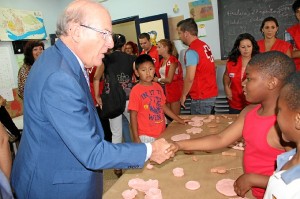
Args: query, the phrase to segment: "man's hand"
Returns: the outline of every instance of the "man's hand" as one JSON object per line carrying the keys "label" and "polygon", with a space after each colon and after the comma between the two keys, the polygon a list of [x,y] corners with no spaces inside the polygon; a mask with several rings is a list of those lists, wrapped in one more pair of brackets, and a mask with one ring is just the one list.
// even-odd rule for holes
{"label": "man's hand", "polygon": [[150,160],[157,162],[159,164],[163,163],[163,162],[171,157],[174,157],[175,154],[174,153],[172,150],[167,150],[170,148],[170,144],[163,138],[161,138],[151,143],[152,145],[152,153],[150,157]]}

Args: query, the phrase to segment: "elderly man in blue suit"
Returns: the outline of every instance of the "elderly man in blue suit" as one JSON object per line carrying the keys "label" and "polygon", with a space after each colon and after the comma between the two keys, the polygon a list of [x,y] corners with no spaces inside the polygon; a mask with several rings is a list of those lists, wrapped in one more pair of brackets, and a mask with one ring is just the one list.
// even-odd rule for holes
{"label": "elderly man in blue suit", "polygon": [[102,59],[109,48],[113,47],[111,19],[107,10],[98,3],[87,0],[78,0],[70,3],[57,23],[57,34],[60,38],[55,45],[45,50],[32,67],[25,86],[24,113],[24,129],[18,152],[14,162],[12,174],[12,185],[18,198],[40,199],[47,198],[60,199],[88,198],[93,199],[102,198],[103,179],[101,169],[112,168],[141,168],[149,157],[156,162],[160,163],[174,155],[166,150],[169,145],[163,138],[150,144],[113,144],[105,141],[103,130],[91,97],[88,82],[88,77],[85,69],[101,65]]}

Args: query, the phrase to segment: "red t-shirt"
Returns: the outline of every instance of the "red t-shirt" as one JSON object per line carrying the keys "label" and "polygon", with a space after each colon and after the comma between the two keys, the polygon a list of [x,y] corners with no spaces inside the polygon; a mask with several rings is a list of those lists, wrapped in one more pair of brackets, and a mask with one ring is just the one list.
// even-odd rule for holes
{"label": "red t-shirt", "polygon": [[[244,169],[245,173],[253,173],[270,176],[274,173],[276,164],[276,160],[278,155],[284,152],[284,151],[272,147],[268,144],[267,139],[268,134],[270,129],[276,124],[276,115],[268,116],[260,116],[257,112],[262,105],[257,105],[253,110],[249,111],[245,117],[243,132],[243,137],[245,141],[244,162]],[[252,188],[253,197],[254,196],[258,199],[262,199],[264,195],[265,189],[257,188]]]}
{"label": "red t-shirt", "polygon": [[[144,48],[143,50],[140,54],[140,55],[145,54],[147,54],[151,56],[155,66],[156,72],[157,70],[158,69],[160,65],[159,64],[159,55],[157,49],[157,47],[156,46],[152,46],[150,50],[147,52],[144,51]],[[158,75],[157,73],[156,75]]]}
{"label": "red t-shirt", "polygon": [[[291,36],[293,39],[295,43],[295,47],[299,50],[300,50],[300,24],[298,23],[295,25],[294,25],[287,29],[287,31]],[[295,61],[297,71],[300,70],[300,58],[294,58],[294,63]]]}
{"label": "red t-shirt", "polygon": [[[165,75],[167,78],[169,70],[172,63],[177,63],[178,65],[177,70],[176,68],[177,73],[174,74],[173,79],[171,83],[165,84],[166,100],[169,103],[175,102],[179,101],[182,94],[183,86],[183,73],[182,69],[181,64],[176,57],[171,55],[167,61],[166,64],[166,68]],[[163,62],[163,58],[160,62],[159,66],[162,67]],[[159,73],[159,68],[156,72],[158,75],[158,77],[161,77]]]}
{"label": "red t-shirt", "polygon": [[[277,38],[271,49],[271,51],[279,51],[286,54],[289,49],[290,49],[291,53],[292,51],[292,45],[288,42],[278,39]],[[256,43],[258,43],[259,49],[261,53],[264,52],[266,52],[264,40],[260,40]]]}
{"label": "red t-shirt", "polygon": [[152,82],[152,85],[148,86],[138,84],[133,87],[131,91],[129,101],[128,110],[132,110],[137,112],[138,135],[144,135],[156,138],[160,136],[165,129],[165,118],[162,106],[166,103],[166,99],[162,88],[157,82]]}
{"label": "red t-shirt", "polygon": [[230,61],[227,62],[226,67],[227,74],[230,79],[230,87],[232,94],[232,100],[228,100],[229,106],[234,109],[241,110],[247,105],[247,100],[246,102],[245,96],[243,92],[242,86],[242,82],[244,81],[246,77],[245,72],[242,76],[242,60],[241,56],[240,56],[237,61],[237,63]]}

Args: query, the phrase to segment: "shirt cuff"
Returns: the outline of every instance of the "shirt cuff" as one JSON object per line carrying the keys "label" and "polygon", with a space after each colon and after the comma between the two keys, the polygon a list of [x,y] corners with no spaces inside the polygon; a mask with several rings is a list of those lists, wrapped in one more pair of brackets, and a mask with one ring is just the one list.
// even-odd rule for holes
{"label": "shirt cuff", "polygon": [[149,159],[152,153],[152,147],[151,143],[145,143],[147,150],[147,152],[145,162]]}

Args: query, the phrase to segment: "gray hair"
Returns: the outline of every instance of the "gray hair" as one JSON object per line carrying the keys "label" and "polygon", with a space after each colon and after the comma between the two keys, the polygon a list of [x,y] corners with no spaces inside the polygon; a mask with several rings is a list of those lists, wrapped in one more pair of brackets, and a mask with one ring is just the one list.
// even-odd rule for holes
{"label": "gray hair", "polygon": [[64,11],[60,17],[57,22],[57,28],[56,33],[57,37],[63,36],[67,36],[70,23],[76,23],[80,24],[84,22],[85,21],[84,19],[86,14],[86,10],[83,5],[87,5],[85,4],[92,1],[81,1],[84,3],[79,5],[81,6],[68,6]]}

